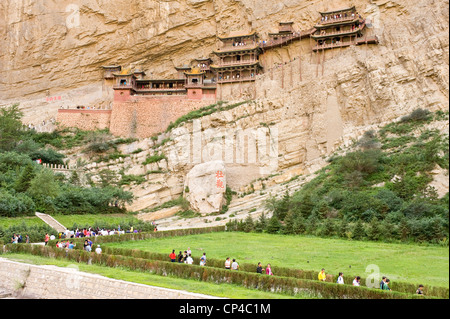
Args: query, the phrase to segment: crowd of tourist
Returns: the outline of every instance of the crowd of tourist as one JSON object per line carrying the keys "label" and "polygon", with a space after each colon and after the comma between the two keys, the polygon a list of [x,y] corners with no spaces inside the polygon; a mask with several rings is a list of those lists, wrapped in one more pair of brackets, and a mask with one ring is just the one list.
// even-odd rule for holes
{"label": "crowd of tourist", "polygon": [[22,236],[22,235],[14,233],[11,239],[11,242],[12,244],[23,243],[23,242],[27,243],[31,242],[28,240],[30,240],[28,235],[25,235],[25,242],[24,240]]}
{"label": "crowd of tourist", "polygon": [[[174,249],[169,255],[171,262],[176,262],[180,263],[193,264],[192,253],[189,247],[183,253],[181,250],[177,256]],[[270,263],[269,262],[264,269],[261,262],[258,262],[256,269],[256,273],[270,275],[274,275],[272,271]],[[230,257],[227,257],[224,264],[225,269],[230,270],[239,270],[239,265],[236,259],[230,259]],[[390,284],[390,280],[384,276],[383,276],[379,286],[381,290],[391,291]],[[323,267],[318,275],[318,280],[323,281],[329,281],[331,277],[325,273],[325,269]],[[361,286],[361,276],[355,276],[352,282],[352,286]],[[344,276],[343,272],[339,272],[336,282],[338,284],[345,284],[344,280]],[[206,266],[206,253],[203,253],[200,259],[200,266]],[[416,290],[416,294],[423,295],[423,285],[419,285],[418,289]]]}
{"label": "crowd of tourist", "polygon": [[[75,245],[72,241],[66,240],[68,241],[57,241],[56,243],[56,247],[59,248],[68,250],[73,249],[76,247],[76,243]],[[92,250],[93,243],[90,238],[88,240],[87,238],[83,244],[83,250],[88,251],[86,252],[91,252]],[[100,245],[97,245],[97,247],[95,250],[95,251],[97,254],[101,254],[102,252]]]}
{"label": "crowd of tourist", "polygon": [[[65,232],[61,232],[57,235],[59,239],[71,238],[75,238],[92,237],[99,236],[118,235],[128,233],[138,233],[142,231],[140,230],[134,229],[132,225],[129,230],[123,230],[119,224],[117,229],[101,229],[98,227],[94,228],[90,227],[81,229],[77,228],[75,230],[71,230],[67,229]],[[48,235],[46,233],[45,242],[48,242]],[[56,238],[52,235],[49,239],[52,240]],[[156,228],[156,225],[153,226]]]}
{"label": "crowd of tourist", "polygon": [[245,41],[241,42],[233,42],[233,47],[238,46],[246,46],[247,45]]}
{"label": "crowd of tourist", "polygon": [[[382,280],[381,280],[379,285],[379,289],[387,291],[391,291],[390,284],[390,280],[386,276],[382,276]],[[318,275],[318,280],[322,281],[326,281],[327,280],[327,276],[324,268],[322,268]],[[344,284],[344,274],[340,271],[337,279],[336,282],[338,284]],[[352,283],[353,286],[360,286],[361,277],[359,276],[355,276]],[[416,294],[424,295],[423,289],[424,287],[423,285],[419,285],[418,289],[416,290]]]}

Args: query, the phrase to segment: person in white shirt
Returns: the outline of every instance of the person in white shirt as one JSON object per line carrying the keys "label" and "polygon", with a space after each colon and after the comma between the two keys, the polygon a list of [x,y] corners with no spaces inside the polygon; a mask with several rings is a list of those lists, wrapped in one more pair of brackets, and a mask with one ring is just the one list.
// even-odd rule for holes
{"label": "person in white shirt", "polygon": [[205,266],[206,262],[206,253],[203,253],[203,254],[200,260],[200,266]]}
{"label": "person in white shirt", "polygon": [[229,257],[228,256],[225,262],[225,269],[232,269],[230,268],[231,266],[231,262]]}
{"label": "person in white shirt", "polygon": [[96,249],[95,248],[95,252],[98,254],[101,254],[102,252],[102,248],[101,250],[100,245],[98,245]]}
{"label": "person in white shirt", "polygon": [[186,259],[186,264],[193,264],[193,260],[190,254],[189,254],[187,258]]}
{"label": "person in white shirt", "polygon": [[357,276],[353,281],[353,286],[360,286],[360,276]]}
{"label": "person in white shirt", "polygon": [[187,253],[189,255],[191,255],[191,251],[189,246],[188,248]]}
{"label": "person in white shirt", "polygon": [[231,269],[234,270],[238,270],[239,268],[239,266],[235,259],[233,259],[233,263],[231,265]]}
{"label": "person in white shirt", "polygon": [[337,280],[337,283],[340,284],[344,284],[344,282],[343,273],[341,272],[340,271],[339,276]]}

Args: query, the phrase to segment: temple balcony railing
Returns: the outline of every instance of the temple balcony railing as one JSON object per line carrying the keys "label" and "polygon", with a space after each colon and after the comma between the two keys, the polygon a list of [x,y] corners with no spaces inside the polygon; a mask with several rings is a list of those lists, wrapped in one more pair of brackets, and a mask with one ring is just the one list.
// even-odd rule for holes
{"label": "temple balcony railing", "polygon": [[171,87],[159,88],[152,88],[148,87],[140,88],[136,87],[135,90],[135,91],[139,92],[148,91],[183,91],[186,89],[183,87],[175,87],[169,88]]}
{"label": "temple balcony railing", "polygon": [[334,43],[330,43],[319,45],[314,46],[312,50],[314,51],[327,49],[344,47],[353,45],[368,44],[379,44],[378,37],[375,35],[372,36],[366,36],[357,38],[351,41],[340,42]]}
{"label": "temple balcony railing", "polygon": [[[334,19],[334,18],[327,19],[327,21],[323,20],[324,21],[320,20],[315,24],[318,25],[329,25],[335,23],[345,22],[354,20],[358,20],[359,18],[358,16],[354,16],[352,17],[351,15],[347,17],[338,18]],[[362,20],[361,18],[360,20]]]}
{"label": "temple balcony railing", "polygon": [[363,30],[365,26],[365,23],[363,23],[359,25],[359,27],[353,29],[353,31],[350,27],[348,30],[345,30],[334,32],[322,34],[316,34],[312,35],[313,38],[330,37],[339,36],[345,34],[349,34],[356,33]]}
{"label": "temple balcony railing", "polygon": [[351,41],[340,42],[327,44],[317,45],[313,47],[313,51],[322,50],[333,48],[345,47],[348,46],[355,45],[357,41],[353,40]]}
{"label": "temple balcony railing", "polygon": [[211,88],[216,87],[216,82],[212,82],[210,83],[190,83],[185,85],[185,88]]}
{"label": "temple balcony railing", "polygon": [[252,81],[256,80],[256,76],[246,76],[248,77],[243,77],[222,79],[218,79],[217,82],[218,83],[220,84],[223,83],[242,82],[247,81]]}
{"label": "temple balcony railing", "polygon": [[125,85],[123,84],[114,84],[113,87],[115,89],[133,89],[133,86],[130,84]]}
{"label": "temple balcony railing", "polygon": [[241,45],[234,46],[230,45],[224,46],[220,48],[219,48],[216,50],[220,52],[237,51],[249,49],[252,49],[258,46],[257,45],[257,44],[252,42],[251,44]]}
{"label": "temple balcony railing", "polygon": [[217,65],[219,67],[233,66],[246,65],[254,64],[255,63],[259,61],[256,59],[251,59],[249,60],[243,60],[227,62],[222,62]]}

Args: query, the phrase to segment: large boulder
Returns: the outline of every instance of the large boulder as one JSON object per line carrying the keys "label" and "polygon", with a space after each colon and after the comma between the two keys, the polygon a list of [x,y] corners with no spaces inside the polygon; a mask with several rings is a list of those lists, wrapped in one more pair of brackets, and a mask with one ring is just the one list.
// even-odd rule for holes
{"label": "large boulder", "polygon": [[192,209],[202,214],[202,215],[220,211],[225,201],[226,179],[224,162],[220,160],[216,160],[199,164],[193,167],[186,176],[184,187],[184,196],[189,202]]}

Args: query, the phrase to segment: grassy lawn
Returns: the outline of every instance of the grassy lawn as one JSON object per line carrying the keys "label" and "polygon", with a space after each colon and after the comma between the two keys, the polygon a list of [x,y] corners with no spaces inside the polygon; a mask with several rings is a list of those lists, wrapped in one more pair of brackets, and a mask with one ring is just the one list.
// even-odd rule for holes
{"label": "grassy lawn", "polygon": [[[100,222],[110,224],[119,224],[125,222],[131,223],[136,222],[141,222],[135,216],[128,214],[97,214],[75,215],[67,215],[60,214],[56,215],[52,215],[55,219],[70,229],[76,223],[79,225],[93,225],[97,222]],[[24,223],[29,226],[37,225],[41,225],[46,224],[37,217],[33,216],[29,217],[17,217],[13,218],[1,217],[0,220],[0,226],[7,228],[14,225],[20,225]]]}
{"label": "grassy lawn", "polygon": [[46,224],[43,221],[37,217],[19,217],[21,218],[13,217],[0,217],[0,226],[4,228],[8,228],[12,226],[18,226],[24,224],[28,226],[38,226]]}
{"label": "grassy lawn", "polygon": [[238,262],[271,264],[275,275],[277,266],[319,271],[323,267],[327,273],[336,274],[341,271],[349,275],[359,275],[364,278],[370,273],[365,272],[367,266],[373,264],[379,267],[381,275],[385,275],[393,281],[397,280],[411,283],[445,287],[449,287],[449,248],[445,247],[405,244],[353,241],[303,236],[295,236],[231,232],[212,233],[168,238],[159,238],[140,241],[109,243],[108,246],[143,250],[169,254],[174,248],[177,253],[190,247],[193,255],[199,257],[206,251],[207,257],[218,259],[236,258]]}
{"label": "grassy lawn", "polygon": [[[161,287],[211,295],[212,296],[241,299],[309,299],[314,298],[306,294],[299,294],[295,296],[265,292],[251,289],[247,289],[237,285],[227,284],[220,284],[220,285],[193,280],[183,279],[172,277],[167,277],[119,268],[104,267],[96,265],[89,265],[81,263],[76,265],[80,271],[97,274],[110,278],[143,284]],[[38,265],[55,265],[61,267],[66,267],[73,264],[74,262],[25,254],[4,254],[0,256],[11,260]]]}
{"label": "grassy lawn", "polygon": [[70,229],[71,229],[75,222],[79,225],[88,225],[92,226],[97,222],[101,222],[107,224],[120,224],[125,222],[130,223],[136,222],[140,222],[135,216],[127,214],[118,214],[98,215],[94,214],[78,215],[65,215],[59,214],[61,215],[52,215],[55,219]]}

